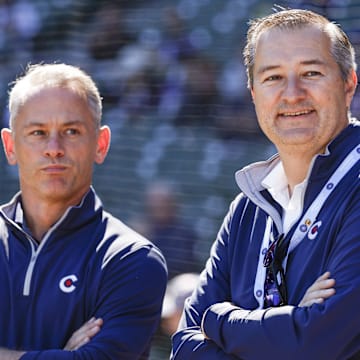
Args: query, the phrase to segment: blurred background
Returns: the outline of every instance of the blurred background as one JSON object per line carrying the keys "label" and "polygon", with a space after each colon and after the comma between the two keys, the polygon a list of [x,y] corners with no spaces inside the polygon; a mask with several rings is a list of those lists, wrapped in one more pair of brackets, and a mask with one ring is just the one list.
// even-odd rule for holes
{"label": "blurred background", "polygon": [[[65,62],[81,67],[94,78],[102,94],[104,105],[103,122],[112,128],[112,145],[107,159],[103,165],[95,168],[94,185],[104,204],[105,208],[159,245],[167,258],[170,278],[185,272],[197,272],[203,267],[213,241],[231,200],[239,192],[234,179],[234,172],[249,163],[267,158],[275,152],[274,148],[262,135],[257,124],[252,103],[246,85],[246,76],[242,61],[242,51],[249,19],[271,13],[275,3],[265,0],[0,0],[0,118],[2,127],[8,125],[7,94],[11,83],[30,63],[47,62]],[[360,44],[360,0],[329,0],[307,1],[276,1],[284,7],[313,9],[340,24],[350,37],[357,50]],[[0,202],[7,202],[18,189],[17,170],[8,166],[1,151],[0,160]],[[355,116],[360,112],[360,99],[356,93],[352,111]]]}

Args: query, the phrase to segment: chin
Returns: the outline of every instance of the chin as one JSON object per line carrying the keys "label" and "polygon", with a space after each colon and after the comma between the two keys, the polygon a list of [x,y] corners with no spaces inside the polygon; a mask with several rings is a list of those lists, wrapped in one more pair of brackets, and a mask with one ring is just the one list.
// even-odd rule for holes
{"label": "chin", "polygon": [[287,142],[296,144],[297,143],[302,144],[300,143],[305,143],[315,141],[316,137],[317,137],[315,131],[314,133],[314,129],[304,128],[299,128],[295,129],[291,129],[283,131],[279,134],[279,137],[282,142],[287,143]]}
{"label": "chin", "polygon": [[54,198],[59,199],[57,198],[61,198],[68,197],[70,192],[73,193],[73,190],[70,191],[69,186],[65,183],[62,181],[60,182],[43,184],[42,188],[40,185],[39,190],[41,192],[44,197],[48,197],[49,199]]}

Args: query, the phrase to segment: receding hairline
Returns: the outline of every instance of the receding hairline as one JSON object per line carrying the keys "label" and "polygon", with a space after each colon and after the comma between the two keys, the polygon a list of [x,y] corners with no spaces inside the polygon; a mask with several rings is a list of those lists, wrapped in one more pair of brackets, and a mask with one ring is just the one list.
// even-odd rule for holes
{"label": "receding hairline", "polygon": [[72,65],[55,63],[53,64],[42,64],[28,65],[27,69],[13,82],[9,94],[9,101],[8,105],[10,114],[10,128],[20,109],[26,102],[31,97],[44,89],[59,88],[67,89],[74,92],[80,97],[87,101],[90,107],[95,122],[100,126],[102,113],[102,100],[98,89],[92,78],[84,71],[78,67]]}

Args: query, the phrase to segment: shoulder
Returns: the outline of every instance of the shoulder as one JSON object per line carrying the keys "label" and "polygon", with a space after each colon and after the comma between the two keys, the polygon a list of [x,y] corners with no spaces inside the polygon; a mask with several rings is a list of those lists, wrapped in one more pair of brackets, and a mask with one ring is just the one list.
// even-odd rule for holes
{"label": "shoulder", "polygon": [[229,210],[228,212],[228,216],[232,218],[237,218],[243,216],[244,211],[249,211],[250,209],[254,212],[257,207],[245,194],[241,192],[234,198],[230,204]]}
{"label": "shoulder", "polygon": [[149,240],[125,224],[125,223],[108,213],[104,212],[103,220],[105,224],[104,229],[104,233],[101,240],[97,246],[97,252],[103,254],[103,268],[114,258],[128,262],[137,262],[143,266],[146,264],[153,266],[157,266],[166,270],[166,263],[163,255],[159,249]]}

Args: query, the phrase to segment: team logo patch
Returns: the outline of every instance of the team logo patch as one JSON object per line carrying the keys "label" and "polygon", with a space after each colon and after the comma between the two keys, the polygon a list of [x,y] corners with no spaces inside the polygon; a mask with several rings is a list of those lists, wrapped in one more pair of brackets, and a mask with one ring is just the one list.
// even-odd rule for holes
{"label": "team logo patch", "polygon": [[310,240],[314,240],[317,237],[320,226],[321,228],[322,223],[323,222],[319,221],[315,223],[314,223],[309,230],[307,235]]}
{"label": "team logo patch", "polygon": [[76,287],[75,283],[76,283],[78,279],[76,275],[72,274],[73,275],[68,275],[62,278],[59,283],[59,286],[62,291],[66,293],[70,293],[74,291]]}

